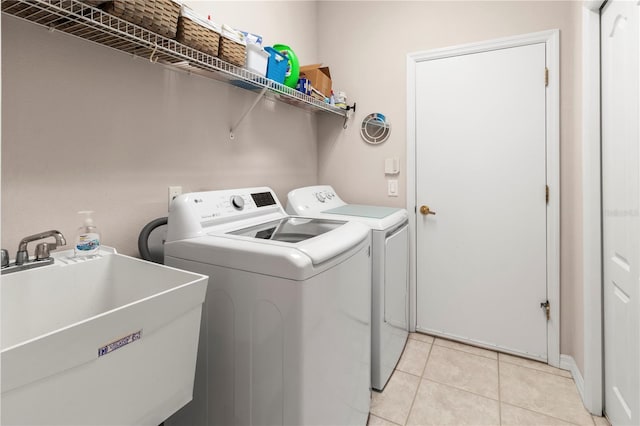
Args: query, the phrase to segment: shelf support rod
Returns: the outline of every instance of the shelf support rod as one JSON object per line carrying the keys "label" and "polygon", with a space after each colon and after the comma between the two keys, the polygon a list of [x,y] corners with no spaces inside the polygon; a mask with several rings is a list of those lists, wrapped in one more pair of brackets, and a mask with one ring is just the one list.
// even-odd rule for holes
{"label": "shelf support rod", "polygon": [[248,108],[231,128],[230,131],[230,140],[234,140],[235,136],[234,132],[237,130],[245,118],[255,107],[266,92],[269,87],[264,87],[260,92],[254,101],[252,105]]}
{"label": "shelf support rod", "polygon": [[348,121],[352,116],[354,111],[355,113],[356,109],[356,103],[354,102],[353,106],[347,106],[344,119],[343,125],[343,129],[347,129],[348,125]]}

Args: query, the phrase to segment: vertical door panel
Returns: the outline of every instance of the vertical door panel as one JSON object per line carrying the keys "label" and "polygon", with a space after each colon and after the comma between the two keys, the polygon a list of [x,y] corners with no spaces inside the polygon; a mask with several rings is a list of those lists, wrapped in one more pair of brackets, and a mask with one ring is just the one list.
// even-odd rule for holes
{"label": "vertical door panel", "polygon": [[638,271],[640,256],[639,202],[640,192],[639,107],[639,75],[638,56],[639,42],[638,7],[636,2],[610,1],[601,14],[602,118],[603,216],[603,238],[605,357],[605,410],[613,425],[640,425],[639,411],[640,407],[639,341],[640,337],[639,275]]}

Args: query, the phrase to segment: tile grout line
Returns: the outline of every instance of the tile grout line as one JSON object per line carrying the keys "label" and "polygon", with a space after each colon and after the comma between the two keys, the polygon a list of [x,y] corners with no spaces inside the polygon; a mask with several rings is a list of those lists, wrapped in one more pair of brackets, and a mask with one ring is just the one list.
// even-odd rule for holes
{"label": "tile grout line", "polygon": [[563,419],[556,416],[541,412],[533,410],[529,408],[523,407],[510,403],[504,402],[504,404],[516,408],[533,413],[541,415],[570,424],[575,425],[580,425],[579,423],[575,423],[575,422]]}
{"label": "tile grout line", "polygon": [[[399,424],[384,417],[380,415],[370,413],[370,416],[378,417],[379,418],[394,425],[401,426],[403,426]],[[367,425],[368,426],[368,422]]]}
{"label": "tile grout line", "polygon": [[421,376],[419,376],[418,386],[417,387],[406,418],[404,422],[404,425],[406,426],[414,406],[417,396],[419,390],[422,383],[423,378],[425,370],[426,370],[426,366],[430,357],[434,345],[432,341],[429,349],[422,372]]}
{"label": "tile grout line", "polygon": [[422,379],[426,370],[426,366],[431,354],[433,348],[434,342],[432,342],[429,349],[424,365],[421,372],[420,377]]}
{"label": "tile grout line", "polygon": [[[440,344],[436,344],[438,338],[431,336],[433,337],[433,342],[432,344],[440,347],[449,349],[468,354],[479,356],[485,358],[504,362],[509,364],[514,365],[536,371],[573,380],[573,378],[562,375],[555,372],[547,371],[541,369],[537,369],[529,366],[516,363],[508,360],[501,359],[499,355],[503,353],[501,352],[484,348],[482,348],[458,342],[452,341],[451,342],[457,343],[471,347],[476,349],[493,352],[496,356],[495,358],[490,356],[484,355],[477,353],[463,350],[458,348]],[[551,368],[555,368],[548,364],[540,363]],[[517,357],[517,355],[508,354],[504,353],[507,355]],[[441,340],[450,341],[443,338],[439,338]],[[521,358],[524,360],[530,360],[527,358]],[[564,371],[568,370],[559,369],[557,370]],[[537,362],[532,360],[530,361]]]}
{"label": "tile grout line", "polygon": [[[567,418],[563,418],[553,414],[546,412],[537,410],[517,404],[510,402],[500,402],[506,405],[540,415],[559,420],[566,423],[573,425],[581,425],[577,420],[571,420]],[[570,380],[574,383],[573,379],[564,377],[559,375],[524,366],[517,364],[512,363],[502,360],[499,361],[504,362],[509,365],[517,367],[522,368],[530,372],[532,371],[538,373],[545,373],[549,376],[553,376],[557,378],[566,379]],[[592,422],[595,426],[595,421],[590,413],[583,406],[583,410],[588,414]]]}
{"label": "tile grout line", "polygon": [[[423,378],[426,380],[458,390],[466,392],[470,394],[495,401],[500,402],[499,393],[497,398],[495,397],[489,396],[476,392],[448,383],[442,382],[432,378]],[[445,346],[435,345],[446,350],[450,350],[458,352],[463,354],[467,356],[479,358],[486,360],[490,360],[495,362],[499,365],[498,357],[496,352],[496,358],[492,358],[452,348]]]}
{"label": "tile grout line", "polygon": [[[498,366],[498,373],[500,370],[499,368],[501,361],[511,365],[542,373],[545,373],[554,376],[564,378],[575,382],[573,378],[551,372],[538,369],[505,360],[500,357],[501,352],[491,351],[496,354],[495,358],[471,352],[448,346],[436,344],[437,339],[435,336],[431,347],[436,346],[444,349],[453,350],[462,353],[496,361]],[[456,389],[463,390],[470,393],[490,399],[494,399],[481,394],[470,391],[445,383],[438,382],[437,380],[429,379],[433,382],[449,386]],[[400,370],[408,374],[411,374],[415,376],[415,374],[410,373]],[[479,348],[485,350],[490,351],[489,349]],[[499,394],[498,401],[500,401],[500,392]],[[506,355],[515,356],[515,355],[506,354]],[[446,339],[440,339],[446,341]],[[548,365],[547,363],[542,365]]]}
{"label": "tile grout line", "polygon": [[414,377],[422,378],[423,377],[410,372],[396,368],[394,371],[398,371],[408,375],[410,375]]}
{"label": "tile grout line", "polygon": [[[400,426],[404,426],[402,425],[397,423],[385,417],[380,414],[375,414],[370,411],[369,412],[369,417],[372,416],[374,416],[384,420],[394,425]],[[367,426],[368,426],[369,423],[367,421]],[[394,370],[394,374],[395,372],[397,370]],[[403,373],[406,373],[404,372],[400,371]],[[379,392],[377,393],[381,393],[383,392]],[[413,377],[418,377],[416,376],[415,376]],[[378,392],[376,391],[375,391],[373,392]]]}
{"label": "tile grout line", "polygon": [[423,376],[422,380],[424,380],[443,386],[459,391],[463,392],[482,398],[497,402],[500,402],[499,399],[494,398],[461,388],[450,384],[441,382],[431,378],[424,378]]}
{"label": "tile grout line", "polygon": [[[558,369],[558,372],[552,371],[548,371],[517,363],[501,357],[501,353],[496,351],[491,351],[497,354],[495,358],[449,346],[436,344],[437,338],[433,337],[425,365],[422,371],[422,376],[417,376],[411,373],[399,370],[414,377],[420,377],[419,388],[423,380],[438,384],[460,391],[473,395],[491,400],[496,399],[464,389],[455,386],[447,383],[442,383],[436,380],[425,378],[426,367],[429,359],[435,346],[487,359],[491,359],[497,361],[498,385],[498,397],[497,399],[499,411],[499,421],[502,425],[502,402],[500,371],[500,364],[503,362],[516,367],[520,367],[524,369],[570,380],[574,382],[573,378],[565,376],[557,373],[565,370]],[[504,404],[533,413],[551,418],[574,425],[579,424],[572,421],[548,414],[510,403],[504,402]],[[408,419],[415,404],[418,390],[416,390],[405,425],[408,421]],[[596,426],[595,418],[589,414],[592,424]],[[547,364],[541,363],[543,365],[553,368]],[[417,339],[411,339],[417,341],[424,342]],[[510,354],[504,355],[515,356]],[[484,350],[490,351],[488,348]],[[526,358],[521,359],[526,360]]]}
{"label": "tile grout line", "polygon": [[[396,365],[396,366],[393,371],[400,371],[407,374],[412,375],[412,376],[422,378],[423,375],[426,367],[426,360],[425,362],[425,366],[424,366],[420,375],[415,374],[411,372],[403,370]],[[430,345],[429,351],[427,355],[427,361],[429,357],[431,350],[433,346],[433,341],[431,342],[425,342],[420,340],[414,339],[408,339],[413,341],[425,344]],[[403,354],[404,356],[404,350],[403,352],[402,356]]]}
{"label": "tile grout line", "polygon": [[[438,344],[437,345],[439,347],[454,350],[460,352],[477,356],[482,357],[488,359],[497,360],[498,358],[498,353],[497,351],[493,351],[489,349],[480,348],[473,346],[469,345],[465,345],[474,348],[493,352],[496,356],[492,357],[468,351],[461,350],[461,349],[444,345]],[[435,338],[433,344],[436,345],[435,341]],[[443,339],[441,340],[445,340],[447,339]]]}
{"label": "tile grout line", "polygon": [[[513,365],[520,367],[525,368],[543,373],[549,374],[567,379],[574,380],[572,376],[568,377],[561,374],[556,374],[558,373],[538,369],[524,365],[513,362],[503,359],[500,358],[502,357],[498,357],[499,362],[503,362],[508,364]],[[546,364],[542,363],[542,365],[545,365],[551,368],[556,368]],[[562,371],[566,371],[568,370],[558,369],[558,370]],[[509,354],[504,354],[507,355],[511,355]],[[525,359],[527,358],[523,358],[521,359]]]}
{"label": "tile grout line", "polygon": [[[455,348],[450,347],[441,345],[435,345],[435,342],[434,345],[444,349],[449,350],[455,351],[463,354],[491,360],[498,361],[498,353],[494,352],[496,355],[496,357],[491,357],[467,351],[462,350]],[[513,364],[516,365],[518,364]]]}
{"label": "tile grout line", "polygon": [[427,336],[430,337],[431,337],[432,340],[429,342],[422,340],[414,338],[409,335],[408,339],[420,342],[429,344],[433,344],[435,340],[435,338],[431,336]]}
{"label": "tile grout line", "polygon": [[[421,335],[432,337],[432,344],[446,348],[491,359],[497,359],[507,363],[554,375],[567,378],[572,378],[557,373],[534,368],[529,366],[516,363],[507,359],[500,359],[499,355],[502,354],[524,360],[535,362],[540,362],[540,364],[564,372],[570,372],[567,370],[551,366],[542,362],[508,353],[504,353],[497,350],[484,348],[440,337],[423,334]],[[488,351],[496,354],[496,358],[485,355],[482,355],[478,353],[467,351],[454,347],[449,346],[436,343],[438,340],[466,346],[483,351]],[[412,339],[419,341],[418,339]]]}

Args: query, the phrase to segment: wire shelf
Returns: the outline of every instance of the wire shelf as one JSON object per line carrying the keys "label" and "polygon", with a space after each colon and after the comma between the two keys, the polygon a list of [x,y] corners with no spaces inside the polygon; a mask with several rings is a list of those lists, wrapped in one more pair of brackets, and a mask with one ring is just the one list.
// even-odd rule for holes
{"label": "wire shelf", "polygon": [[261,92],[266,88],[266,93],[272,98],[312,112],[322,111],[348,118],[348,111],[330,105],[260,75],[236,66],[162,36],[77,0],[1,0],[2,12],[48,28],[52,31],[57,30],[123,52],[184,70],[255,92]]}

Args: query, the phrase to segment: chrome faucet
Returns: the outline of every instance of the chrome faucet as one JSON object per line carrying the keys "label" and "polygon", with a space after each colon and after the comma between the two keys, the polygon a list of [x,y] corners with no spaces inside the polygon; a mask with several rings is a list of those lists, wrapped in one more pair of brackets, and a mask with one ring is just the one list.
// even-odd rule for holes
{"label": "chrome faucet", "polygon": [[[8,273],[36,267],[48,265],[53,263],[53,258],[50,257],[50,251],[56,249],[57,247],[66,245],[66,240],[62,233],[56,230],[51,230],[25,237],[20,241],[14,264],[9,264],[5,254],[3,256],[2,273]],[[43,242],[37,245],[36,247],[34,260],[29,261],[29,255],[27,249],[28,243],[44,239],[52,236],[56,242]]]}
{"label": "chrome faucet", "polygon": [[[29,261],[27,249],[27,244],[31,242],[50,237],[54,237],[57,242],[53,244],[49,243],[38,244],[38,248],[41,250],[36,249],[36,260],[44,259],[49,257],[49,250],[57,248],[57,247],[66,245],[66,241],[62,233],[56,230],[50,230],[23,238],[20,242],[15,262],[16,265],[21,265]],[[45,253],[42,252],[43,248]]]}

